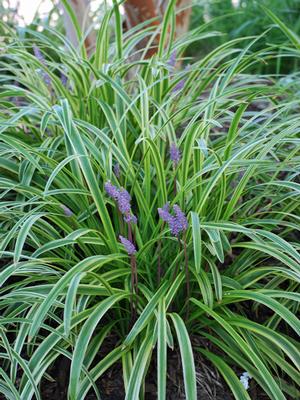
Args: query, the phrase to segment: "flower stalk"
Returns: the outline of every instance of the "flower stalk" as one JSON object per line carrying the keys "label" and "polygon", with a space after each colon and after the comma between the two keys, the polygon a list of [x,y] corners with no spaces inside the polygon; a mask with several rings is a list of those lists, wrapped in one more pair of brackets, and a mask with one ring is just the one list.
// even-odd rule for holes
{"label": "flower stalk", "polygon": [[171,143],[170,148],[170,160],[171,160],[173,164],[174,176],[174,187],[173,191],[174,193],[174,197],[176,196],[177,192],[176,181],[177,183],[177,174],[176,172],[178,163],[179,163],[181,158],[181,154],[179,149],[176,145],[175,143]]}
{"label": "flower stalk", "polygon": [[187,246],[186,233],[185,231],[183,241],[184,254],[185,266],[186,286],[186,296],[187,302],[186,315],[186,319],[188,319],[189,313],[189,308],[190,290],[190,278],[188,264]]}
{"label": "flower stalk", "polygon": [[[138,302],[137,298],[138,292],[138,287],[137,266],[135,254],[136,254],[136,249],[131,239],[126,239],[126,238],[120,235],[119,234],[119,238],[127,253],[130,257],[131,271],[131,303],[130,305],[131,309],[131,313],[133,321],[135,321],[136,317]],[[128,235],[132,240],[132,238],[131,227],[128,233]],[[134,308],[134,294],[136,295],[135,306]]]}
{"label": "flower stalk", "polygon": [[[168,224],[170,229],[173,236],[177,237],[178,241],[179,249],[179,253],[183,252],[182,251],[182,246],[180,236],[182,233],[183,237],[183,241],[184,261],[185,265],[186,287],[187,299],[189,302],[190,294],[190,281],[188,263],[187,247],[186,236],[186,231],[188,227],[188,222],[186,217],[184,213],[179,206],[175,204],[173,207],[173,212],[171,215],[169,203],[166,203],[162,208],[158,208],[158,212],[161,219]],[[180,261],[178,261],[172,279],[174,281],[179,271]],[[187,317],[189,313],[189,306],[187,306]]]}

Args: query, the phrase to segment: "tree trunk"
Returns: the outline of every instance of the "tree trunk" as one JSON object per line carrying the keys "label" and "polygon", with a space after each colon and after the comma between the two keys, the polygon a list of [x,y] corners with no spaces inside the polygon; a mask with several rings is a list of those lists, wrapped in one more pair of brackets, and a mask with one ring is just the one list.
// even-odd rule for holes
{"label": "tree trunk", "polygon": [[[155,18],[148,26],[158,27],[160,23],[160,14],[159,9],[156,5],[154,0],[125,0],[124,7],[126,15],[126,19],[127,25],[129,29],[139,24],[151,19]],[[154,38],[148,51],[147,52],[146,57],[150,57],[156,53],[159,42],[159,33]],[[147,46],[147,40],[143,40],[143,41],[139,43],[139,48],[143,48]]]}
{"label": "tree trunk", "polygon": [[177,0],[176,5],[177,10],[181,10],[183,11],[179,11],[176,15],[176,27],[175,38],[177,38],[183,36],[188,31],[189,27],[190,18],[192,9],[192,0]]}
{"label": "tree trunk", "polygon": [[[168,4],[168,0],[126,0],[124,4],[128,28],[131,28],[150,19],[156,19],[149,24],[149,26],[158,26],[162,20]],[[175,39],[183,35],[188,31],[191,12],[192,0],[177,0],[176,5],[176,26]],[[156,53],[159,42],[159,34],[157,34],[154,39],[151,46],[147,52],[145,57],[150,57]],[[140,48],[145,47],[147,43],[144,42],[140,43]]]}
{"label": "tree trunk", "polygon": [[[152,20],[149,24],[149,26],[158,27],[162,20],[169,0],[126,0],[124,4],[127,26],[131,28],[148,20]],[[192,0],[177,0],[176,7],[177,11],[176,18],[176,27],[175,38],[180,37],[188,31],[191,10]],[[90,0],[69,0],[71,6],[84,33],[87,27],[91,27],[92,23],[89,16]],[[64,10],[65,26],[67,36],[74,46],[78,46],[78,42],[74,28],[70,19],[65,9]],[[95,46],[96,40],[96,34],[94,30],[85,37],[85,45],[89,54]],[[158,32],[152,40],[151,44],[146,54],[146,57],[150,57],[157,52],[160,37]],[[139,49],[146,48],[148,41],[144,40],[139,45]]]}

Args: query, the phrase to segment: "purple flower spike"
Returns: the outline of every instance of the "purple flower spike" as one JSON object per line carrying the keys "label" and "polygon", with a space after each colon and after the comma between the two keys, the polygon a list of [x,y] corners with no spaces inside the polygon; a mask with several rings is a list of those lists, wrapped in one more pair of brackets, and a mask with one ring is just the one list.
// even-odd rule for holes
{"label": "purple flower spike", "polygon": [[50,86],[51,84],[51,78],[46,72],[42,72],[42,74],[41,74],[44,81],[47,86]]}
{"label": "purple flower spike", "polygon": [[65,216],[69,217],[73,216],[73,212],[66,206],[62,204],[61,203],[61,207],[65,215]]}
{"label": "purple flower spike", "polygon": [[36,58],[43,64],[45,64],[45,59],[39,48],[35,43],[33,46],[33,51]]}
{"label": "purple flower spike", "polygon": [[175,67],[176,63],[176,57],[177,53],[175,49],[171,54],[169,59],[168,61],[168,65],[173,68]]}
{"label": "purple flower spike", "polygon": [[131,197],[127,190],[123,188],[119,189],[113,185],[109,182],[110,181],[106,182],[104,186],[105,190],[110,197],[114,199],[117,203],[119,210],[123,216],[125,222],[130,223],[137,224],[137,220],[136,216],[132,214],[130,201],[131,203]]}
{"label": "purple flower spike", "polygon": [[124,237],[120,235],[119,236],[120,242],[121,242],[125,249],[128,254],[128,255],[132,255],[136,254],[136,249],[133,243]]}
{"label": "purple flower spike", "polygon": [[163,208],[159,208],[158,211],[160,217],[163,221],[168,223],[172,235],[177,236],[182,232],[186,231],[188,227],[188,223],[185,215],[178,205],[174,205],[173,207],[173,211],[175,215],[171,215],[169,211],[169,203],[167,203]]}
{"label": "purple flower spike", "polygon": [[129,193],[124,189],[121,189],[118,194],[118,196],[117,200],[119,209],[122,214],[130,214],[131,208],[130,203],[131,197]]}
{"label": "purple flower spike", "polygon": [[105,183],[104,188],[109,197],[114,198],[112,199],[117,200],[119,196],[119,192],[117,188],[108,181],[108,182]]}
{"label": "purple flower spike", "polygon": [[[42,64],[46,66],[46,63],[45,58],[41,52],[41,51],[38,46],[34,44],[33,47],[33,51],[35,56],[40,62]],[[44,81],[47,86],[50,86],[51,84],[51,78],[48,73],[42,70],[39,70],[40,75]]]}
{"label": "purple flower spike", "polygon": [[170,158],[173,162],[175,167],[179,163],[181,156],[180,151],[176,145],[175,143],[171,143],[170,148]]}
{"label": "purple flower spike", "polygon": [[68,78],[66,74],[62,72],[61,73],[60,78],[61,82],[64,87],[67,87],[68,82]]}
{"label": "purple flower spike", "polygon": [[182,90],[184,87],[185,83],[185,79],[180,80],[178,83],[177,83],[173,89],[173,92],[177,92]]}

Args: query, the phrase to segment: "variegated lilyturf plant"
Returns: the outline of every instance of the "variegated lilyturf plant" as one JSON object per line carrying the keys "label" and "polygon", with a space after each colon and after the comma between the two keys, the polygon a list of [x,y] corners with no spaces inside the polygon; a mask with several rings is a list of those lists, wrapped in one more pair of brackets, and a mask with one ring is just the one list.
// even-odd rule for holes
{"label": "variegated lilyturf plant", "polygon": [[[233,39],[198,60],[189,60],[189,68],[175,69],[176,62],[192,42],[200,42],[217,34],[204,25],[174,42],[172,38],[174,9],[170,6],[162,23],[158,54],[147,60],[133,58],[136,40],[152,32],[144,28],[127,34],[122,32],[118,9],[116,5],[103,16],[94,53],[88,57],[84,45],[77,50],[59,33],[37,31],[18,37],[7,27],[1,44],[0,177],[1,196],[0,213],[1,288],[0,293],[0,345],[1,351],[0,392],[9,399],[20,400],[41,399],[41,385],[49,376],[52,365],[63,358],[69,359],[68,400],[82,400],[91,392],[100,400],[101,388],[100,379],[114,364],[122,365],[125,400],[143,399],[148,370],[155,364],[157,399],[164,400],[169,386],[167,376],[168,356],[172,351],[180,353],[185,399],[195,400],[201,387],[199,355],[218,371],[236,400],[250,400],[251,386],[272,400],[300,398],[299,381],[300,354],[297,339],[300,329],[298,317],[300,264],[299,249],[299,92],[272,77],[249,74],[255,65],[277,56],[276,47],[253,53],[251,47],[257,38]],[[269,15],[290,41],[281,51],[299,56],[300,40],[270,12]]]}

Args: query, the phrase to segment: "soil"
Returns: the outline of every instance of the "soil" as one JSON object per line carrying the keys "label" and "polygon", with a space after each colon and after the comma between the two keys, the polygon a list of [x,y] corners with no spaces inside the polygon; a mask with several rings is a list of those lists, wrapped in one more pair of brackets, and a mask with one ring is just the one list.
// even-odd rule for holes
{"label": "soil", "polygon": [[[226,384],[212,365],[199,354],[194,353],[197,373],[197,386],[198,398],[202,400],[233,400],[233,397],[228,389]],[[101,395],[101,400],[125,400],[125,394],[123,382],[121,364],[116,364],[105,373],[97,382],[97,386]],[[181,366],[180,355],[179,351],[170,351],[168,357],[167,400],[185,400],[184,385]],[[67,387],[67,383],[61,375],[63,367],[59,362],[51,372],[51,377],[56,380],[51,382],[44,380],[41,386],[42,400],[67,400],[67,395],[65,390]],[[151,364],[147,375],[145,389],[145,400],[157,400],[156,387],[157,389],[156,370],[156,361],[154,360]],[[98,398],[91,391],[84,400],[95,400]],[[65,375],[67,377],[69,366],[65,366]],[[265,400],[262,396],[259,400]],[[155,356],[155,349],[152,355]]]}
{"label": "soil", "polygon": [[[214,366],[199,353],[194,351],[195,364],[197,373],[197,385],[198,399],[204,400],[232,400],[234,399],[227,385]],[[40,387],[42,400],[67,400],[67,395],[68,379],[70,363],[66,358],[59,358],[48,372],[48,376],[51,380],[47,379],[43,379]],[[101,400],[124,400],[125,396],[122,374],[122,367],[120,363],[112,366],[97,382],[97,386],[101,396]],[[170,351],[169,349],[168,354],[167,395],[167,400],[185,400],[184,387],[180,356],[179,350]],[[155,348],[152,355],[153,359],[150,365],[146,379],[145,392],[145,400],[157,400],[156,390],[157,386],[156,371]],[[250,385],[249,394],[251,399],[256,400],[268,400],[268,398],[252,380]],[[106,344],[99,355],[99,360],[116,345],[116,340],[113,336],[106,340]],[[191,339],[194,346],[204,346],[200,339],[195,337]],[[97,398],[91,390],[90,393],[83,399],[77,400],[96,400]],[[242,371],[236,370],[238,376]],[[0,400],[6,399],[0,395]]]}
{"label": "soil", "polygon": [[[197,378],[197,391],[199,400],[235,400],[225,381],[212,364],[198,352],[194,350],[194,356]],[[43,379],[40,385],[40,391],[42,400],[67,400],[68,381],[70,365],[70,361],[66,358],[61,356],[56,361],[47,371],[47,378]],[[181,359],[179,349],[175,348],[174,350],[168,350],[167,393],[167,400],[185,400],[184,383],[182,372]],[[101,400],[124,400],[125,398],[121,363],[116,363],[109,369],[104,374],[96,383],[98,389],[101,396]],[[157,400],[157,380],[156,349],[153,349],[152,358],[146,378],[145,391],[145,400]],[[119,344],[117,336],[111,335],[106,338],[94,363],[97,363],[110,352]],[[223,356],[218,349],[212,347],[212,343],[207,341],[197,336],[192,336],[191,340],[193,348],[206,348],[221,356]],[[249,396],[253,400],[268,400],[269,398],[253,380],[250,380]],[[98,400],[93,391],[91,390],[84,399],[77,400]],[[243,371],[238,368],[233,367],[237,377],[241,375]],[[5,400],[7,398],[0,394],[0,400]],[[287,396],[287,400],[296,400]],[[244,310],[248,308],[244,304]],[[24,360],[27,356],[23,354]],[[32,400],[36,400],[34,396]]]}

